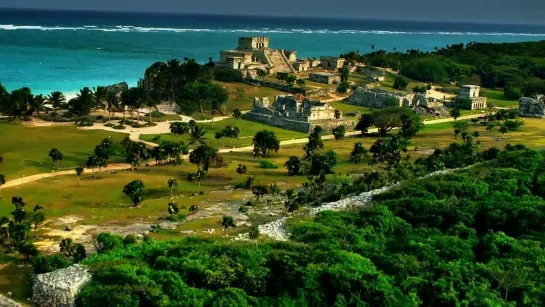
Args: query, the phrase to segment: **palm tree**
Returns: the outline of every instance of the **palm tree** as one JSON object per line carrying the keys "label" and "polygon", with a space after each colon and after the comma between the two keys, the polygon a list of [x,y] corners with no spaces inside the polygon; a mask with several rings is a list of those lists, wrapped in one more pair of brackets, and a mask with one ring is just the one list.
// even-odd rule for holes
{"label": "palm tree", "polygon": [[35,236],[36,239],[37,237],[37,232],[39,224],[43,222],[45,220],[45,216],[43,212],[43,208],[44,209],[41,205],[37,205],[34,207],[34,211],[32,215],[31,216],[31,221],[34,226]]}
{"label": "palm tree", "polygon": [[234,220],[232,216],[223,216],[221,223],[222,226],[224,230],[225,234],[225,236],[227,236],[227,232],[228,228],[232,227],[232,228],[236,227]]}
{"label": "palm tree", "polygon": [[77,178],[78,180],[78,188],[80,185],[80,177],[84,172],[84,168],[82,167],[76,167],[75,169]]}
{"label": "palm tree", "polygon": [[40,94],[33,97],[35,98],[31,100],[31,110],[37,112],[37,114],[40,114],[40,110],[41,112],[44,108],[44,104],[46,100],[44,96]]}
{"label": "palm tree", "polygon": [[242,176],[243,174],[247,174],[247,169],[246,165],[242,164],[239,164],[236,170],[236,171],[241,177],[241,182],[242,180]]}
{"label": "palm tree", "polygon": [[242,114],[240,110],[240,109],[237,108],[233,110],[232,114],[233,118],[237,119],[241,118]]}
{"label": "palm tree", "polygon": [[173,202],[169,203],[168,204],[168,211],[169,215],[178,214],[179,212],[179,208],[177,204]]}
{"label": "palm tree", "polygon": [[275,202],[275,196],[280,194],[281,193],[281,189],[279,188],[277,184],[272,183],[271,185],[270,183],[269,190],[270,192],[273,196],[273,202]]}
{"label": "palm tree", "polygon": [[75,244],[71,238],[65,238],[67,239],[62,239],[60,245],[59,243],[60,251],[63,252],[66,256],[70,257],[73,255],[75,248]]}
{"label": "palm tree", "polygon": [[94,90],[94,103],[95,109],[99,109],[105,106],[107,108],[109,107],[108,106],[106,102],[108,94],[108,88],[103,86],[97,86]]}
{"label": "palm tree", "polygon": [[287,168],[289,177],[290,176],[294,176],[298,175],[300,170],[302,166],[302,164],[298,156],[291,156],[288,161],[285,162],[284,166]]}
{"label": "palm tree", "polygon": [[112,91],[108,91],[104,100],[106,104],[106,108],[108,112],[108,122],[112,121],[111,120],[111,113],[115,110],[119,109],[120,107],[120,98],[117,93],[116,93]]}
{"label": "palm tree", "polygon": [[168,186],[170,190],[170,195],[172,198],[173,194],[173,187],[176,186],[177,186],[177,181],[173,178],[169,178],[167,182],[168,184]]}
{"label": "palm tree", "polygon": [[207,138],[205,137],[206,131],[205,129],[199,126],[194,126],[192,130],[191,128],[190,135],[190,140],[189,144],[194,145],[192,144],[197,144],[202,145],[206,144]]}
{"label": "palm tree", "polygon": [[57,114],[57,110],[64,107],[66,103],[66,98],[62,92],[58,91],[53,91],[52,93],[47,96],[47,101],[52,105],[53,109],[53,118],[55,118]]}

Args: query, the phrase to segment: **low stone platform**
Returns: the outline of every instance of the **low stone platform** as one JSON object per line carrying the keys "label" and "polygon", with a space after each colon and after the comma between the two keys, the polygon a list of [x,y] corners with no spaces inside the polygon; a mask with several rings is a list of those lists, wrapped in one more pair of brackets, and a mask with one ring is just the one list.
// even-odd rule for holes
{"label": "low stone platform", "polygon": [[74,306],[76,296],[84,285],[91,280],[92,276],[85,266],[77,264],[67,268],[61,269],[48,273],[36,275],[34,280],[32,301],[36,306],[45,307],[70,307]]}

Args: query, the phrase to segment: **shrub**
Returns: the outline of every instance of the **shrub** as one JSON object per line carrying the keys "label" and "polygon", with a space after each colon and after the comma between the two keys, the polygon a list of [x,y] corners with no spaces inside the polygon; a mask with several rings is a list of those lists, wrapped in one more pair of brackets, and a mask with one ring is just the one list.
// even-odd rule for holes
{"label": "shrub", "polygon": [[394,80],[393,88],[400,90],[405,90],[407,87],[409,83],[409,80],[406,78],[400,75],[397,75]]}
{"label": "shrub", "polygon": [[276,169],[279,167],[270,161],[266,160],[262,160],[260,163],[260,168],[265,169]]}
{"label": "shrub", "polygon": [[88,127],[93,126],[94,122],[93,121],[90,117],[80,117],[75,120],[77,126],[80,127]]}
{"label": "shrub", "polygon": [[350,87],[349,83],[347,82],[344,82],[340,83],[337,87],[337,92],[342,93],[346,93]]}
{"label": "shrub", "polygon": [[247,213],[248,211],[248,207],[244,206],[240,206],[238,211],[241,213]]}
{"label": "shrub", "polygon": [[241,71],[230,68],[225,68],[219,67],[214,70],[214,79],[218,81],[227,82],[238,82],[242,81],[243,77]]}
{"label": "shrub", "polygon": [[176,213],[178,214],[173,214],[168,216],[166,219],[167,221],[174,222],[181,222],[185,220],[186,219],[186,215],[183,213]]}
{"label": "shrub", "polygon": [[160,141],[161,137],[160,135],[156,135],[158,136],[154,136],[152,139],[153,142],[157,142]]}
{"label": "shrub", "polygon": [[117,130],[122,130],[126,129],[126,126],[125,126],[121,124],[114,126],[113,128]]}
{"label": "shrub", "polygon": [[108,123],[103,126],[107,127],[111,127],[112,128],[116,126],[112,123]]}

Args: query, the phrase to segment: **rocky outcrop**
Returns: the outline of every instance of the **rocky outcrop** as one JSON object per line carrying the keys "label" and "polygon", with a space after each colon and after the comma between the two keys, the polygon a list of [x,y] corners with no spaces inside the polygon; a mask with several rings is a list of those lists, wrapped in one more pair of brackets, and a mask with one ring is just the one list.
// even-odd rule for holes
{"label": "rocky outcrop", "polygon": [[[310,215],[312,216],[319,212],[327,210],[337,211],[346,209],[350,207],[362,207],[369,206],[372,202],[373,196],[386,192],[395,187],[400,185],[397,183],[395,184],[366,192],[334,202],[326,203],[321,206],[310,209]],[[258,226],[260,234],[265,235],[273,239],[281,241],[289,240],[288,239],[290,235],[285,229],[285,224],[289,217],[284,217],[284,218]],[[419,179],[423,179],[434,176],[448,174],[455,170],[446,169],[448,170],[435,171]]]}
{"label": "rocky outcrop", "polygon": [[36,275],[34,280],[32,301],[36,306],[45,307],[70,307],[74,306],[76,296],[84,285],[91,280],[91,273],[82,265],[77,264],[67,268],[61,269],[48,273]]}
{"label": "rocky outcrop", "polygon": [[0,306],[5,307],[21,307],[22,305],[0,294]]}
{"label": "rocky outcrop", "polygon": [[112,84],[114,85],[105,86],[107,93],[111,93],[119,97],[120,97],[121,93],[124,91],[128,90],[129,87],[127,83],[125,82],[120,82],[122,83]]}
{"label": "rocky outcrop", "polygon": [[521,97],[519,100],[519,115],[522,117],[532,117],[543,118],[545,115],[545,96],[539,95],[535,97]]}

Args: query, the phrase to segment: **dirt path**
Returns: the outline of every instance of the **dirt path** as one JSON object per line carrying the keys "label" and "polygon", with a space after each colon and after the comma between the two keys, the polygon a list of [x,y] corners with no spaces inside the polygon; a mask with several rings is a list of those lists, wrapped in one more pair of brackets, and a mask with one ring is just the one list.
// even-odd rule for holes
{"label": "dirt path", "polygon": [[[66,170],[68,171],[63,171],[47,173],[32,175],[17,179],[9,181],[4,185],[2,185],[2,189],[13,187],[33,182],[46,178],[61,176],[68,175],[72,175],[76,174],[75,170]],[[112,164],[105,168],[101,168],[100,172],[106,172],[116,170],[124,170],[130,168],[130,164]],[[93,171],[90,169],[85,169],[83,173],[90,173]],[[96,169],[95,172],[99,172]]]}
{"label": "dirt path", "polygon": [[[3,189],[21,185],[47,178],[66,175],[71,175],[75,174],[75,170],[67,170],[69,171],[64,171],[38,174],[25,177],[6,182],[6,184],[2,186]],[[219,150],[220,153],[239,152],[249,152],[253,150],[253,146],[242,146],[244,147],[230,148],[224,148]],[[300,139],[285,140],[280,142],[281,146],[300,144],[308,143],[308,138],[298,138]],[[127,164],[111,164],[106,168],[102,168],[101,171],[104,172],[114,170],[128,169],[131,167]],[[157,144],[140,140],[139,137],[141,132],[137,131],[133,132],[129,134],[131,140],[142,142],[152,147],[158,146]],[[423,121],[425,125],[444,123],[454,121],[454,118],[444,118],[426,121]],[[483,114],[474,114],[472,115],[463,116],[458,119],[462,120],[474,118],[483,116]],[[358,131],[351,131],[346,133],[346,136],[352,136],[362,134]],[[321,138],[325,140],[334,139],[334,135],[326,135]],[[378,131],[375,127],[367,131],[370,133],[374,133]],[[120,132],[108,127],[103,127],[108,131],[112,130],[118,132]],[[149,134],[169,133],[168,129],[167,132],[154,132]],[[156,128],[160,125],[153,127],[141,128],[143,129]],[[91,169],[86,169],[85,172],[91,172]],[[90,129],[94,127],[86,127]]]}

